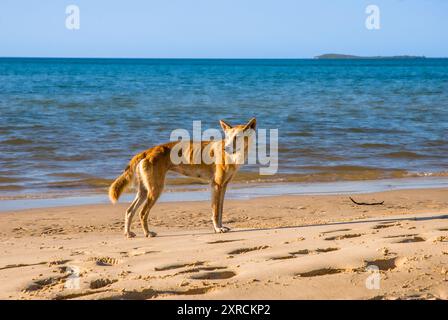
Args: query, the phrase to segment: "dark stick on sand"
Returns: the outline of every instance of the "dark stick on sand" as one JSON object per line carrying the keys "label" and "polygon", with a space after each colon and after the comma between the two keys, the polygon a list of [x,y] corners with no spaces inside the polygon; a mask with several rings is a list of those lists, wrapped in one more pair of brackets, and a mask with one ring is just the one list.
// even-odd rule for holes
{"label": "dark stick on sand", "polygon": [[349,197],[349,198],[354,204],[359,205],[383,205],[384,203],[384,201],[380,202],[368,203],[362,202],[358,202],[353,199],[354,198]]}

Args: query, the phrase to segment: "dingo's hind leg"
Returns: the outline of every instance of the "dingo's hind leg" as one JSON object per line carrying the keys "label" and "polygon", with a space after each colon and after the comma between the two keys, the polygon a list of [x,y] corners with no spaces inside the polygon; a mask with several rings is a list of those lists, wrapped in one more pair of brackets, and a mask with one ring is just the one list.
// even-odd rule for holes
{"label": "dingo's hind leg", "polygon": [[135,213],[138,209],[144,202],[147,197],[147,192],[142,182],[138,180],[138,188],[137,193],[135,198],[128,209],[127,210],[125,216],[125,222],[124,233],[126,237],[130,238],[135,237],[135,232],[134,234],[131,230],[131,225],[133,217]]}
{"label": "dingo's hind leg", "polygon": [[157,233],[150,231],[149,231],[147,218],[148,220],[149,213],[156,201],[152,197],[148,197],[146,201],[139,214],[141,223],[144,233],[146,237],[155,237]]}
{"label": "dingo's hind leg", "polygon": [[149,161],[142,163],[142,181],[147,192],[147,196],[146,201],[144,205],[139,214],[142,227],[144,231],[146,237],[150,236],[153,237],[157,234],[148,230],[148,219],[149,213],[151,209],[154,205],[158,199],[163,190],[165,181],[165,177],[167,170],[163,166],[162,162],[156,159],[151,162]]}

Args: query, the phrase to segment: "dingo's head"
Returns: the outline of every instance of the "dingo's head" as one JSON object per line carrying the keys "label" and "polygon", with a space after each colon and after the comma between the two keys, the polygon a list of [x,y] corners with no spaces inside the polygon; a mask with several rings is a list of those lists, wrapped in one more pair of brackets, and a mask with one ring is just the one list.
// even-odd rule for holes
{"label": "dingo's head", "polygon": [[252,118],[247,124],[241,125],[232,126],[224,121],[220,119],[220,124],[225,134],[224,145],[225,151],[231,154],[236,153],[243,150],[247,150],[249,148],[249,144],[255,134],[256,123],[256,119]]}

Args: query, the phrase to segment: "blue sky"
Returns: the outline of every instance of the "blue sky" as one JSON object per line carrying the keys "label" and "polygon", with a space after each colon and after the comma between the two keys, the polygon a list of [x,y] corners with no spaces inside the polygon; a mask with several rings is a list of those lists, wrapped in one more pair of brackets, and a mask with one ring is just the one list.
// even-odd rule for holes
{"label": "blue sky", "polygon": [[[448,1],[443,0],[259,0],[40,0],[0,0],[0,56],[100,57],[213,58],[309,58],[319,54],[331,52],[364,55],[425,55],[429,57],[448,57]],[[71,3],[80,7],[80,30],[68,30],[65,26],[65,7]],[[366,8],[370,3],[380,7],[381,30],[369,30],[365,28]]]}

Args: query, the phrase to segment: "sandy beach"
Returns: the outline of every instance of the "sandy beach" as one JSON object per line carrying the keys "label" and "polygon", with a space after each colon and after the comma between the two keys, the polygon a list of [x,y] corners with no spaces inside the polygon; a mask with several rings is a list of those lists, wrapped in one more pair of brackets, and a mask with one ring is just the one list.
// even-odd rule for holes
{"label": "sandy beach", "polygon": [[214,234],[211,227],[209,201],[167,203],[156,204],[149,218],[150,230],[157,232],[157,238],[144,238],[138,220],[133,223],[137,238],[127,240],[123,235],[123,216],[127,203],[112,205],[89,205],[4,212],[0,214],[0,263],[1,299],[448,299],[448,189],[419,189],[390,191],[352,196],[358,201],[371,202],[384,201],[383,205],[365,206],[353,204],[347,195],[287,196],[266,197],[247,200],[229,200],[225,202],[224,224],[233,229],[227,234]]}
{"label": "sandy beach", "polygon": [[[448,1],[320,1],[46,1],[22,1],[0,1],[0,300],[8,300],[17,315],[26,310],[38,315],[63,317],[74,308],[59,313],[52,308],[59,300],[144,300],[143,315],[154,313],[185,318],[241,317],[300,316],[308,306],[314,315],[337,308],[316,308],[315,300],[448,300]],[[35,300],[51,301],[51,311],[34,311]],[[114,315],[130,311],[121,307],[94,308]],[[17,310],[15,301],[28,300],[26,307]],[[390,314],[384,306],[398,303],[382,303],[380,316]],[[344,315],[359,315],[346,307]],[[406,311],[413,313],[408,304],[398,312]],[[86,316],[85,308],[76,308]]]}

